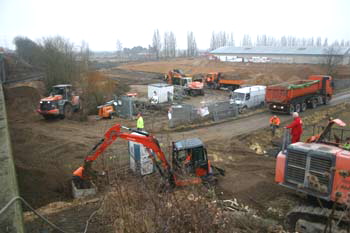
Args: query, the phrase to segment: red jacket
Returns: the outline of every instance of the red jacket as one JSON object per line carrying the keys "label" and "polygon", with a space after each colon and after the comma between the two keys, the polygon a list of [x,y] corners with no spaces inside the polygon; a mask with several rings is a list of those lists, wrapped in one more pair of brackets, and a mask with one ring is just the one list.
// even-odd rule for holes
{"label": "red jacket", "polygon": [[300,117],[296,117],[292,123],[289,125],[285,127],[287,128],[291,128],[291,135],[301,135],[303,130],[302,129],[302,121]]}

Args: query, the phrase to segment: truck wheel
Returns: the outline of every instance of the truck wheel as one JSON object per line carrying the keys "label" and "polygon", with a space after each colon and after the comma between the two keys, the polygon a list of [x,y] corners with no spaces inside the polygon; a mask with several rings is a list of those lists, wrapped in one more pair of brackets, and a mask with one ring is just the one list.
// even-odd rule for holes
{"label": "truck wheel", "polygon": [[315,109],[317,106],[317,99],[312,99],[311,104],[312,109]]}
{"label": "truck wheel", "polygon": [[307,107],[307,105],[304,101],[301,105],[301,112],[302,112],[306,111]]}
{"label": "truck wheel", "polygon": [[330,101],[330,97],[328,96],[327,95],[324,99],[323,103],[325,104],[323,105],[328,105]]}
{"label": "truck wheel", "polygon": [[247,112],[247,107],[245,106],[243,107],[239,110],[240,115],[241,114],[243,114]]}
{"label": "truck wheel", "polygon": [[299,103],[295,105],[295,111],[299,113],[301,110],[301,105]]}
{"label": "truck wheel", "polygon": [[289,107],[289,114],[292,115],[293,113],[294,111],[295,113],[295,109],[294,105],[291,104]]}
{"label": "truck wheel", "polygon": [[64,107],[64,111],[63,109],[64,114],[64,118],[70,119],[72,118],[73,110],[72,105],[70,104],[66,104]]}

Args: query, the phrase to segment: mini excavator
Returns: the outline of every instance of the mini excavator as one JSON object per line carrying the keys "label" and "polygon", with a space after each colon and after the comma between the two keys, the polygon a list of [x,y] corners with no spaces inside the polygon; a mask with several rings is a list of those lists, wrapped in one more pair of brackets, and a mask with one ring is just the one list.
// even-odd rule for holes
{"label": "mini excavator", "polygon": [[[122,126],[119,124],[115,124],[109,129],[107,131],[104,136],[93,148],[84,161],[84,174],[93,174],[92,164],[113,142],[119,138],[124,140],[131,141],[141,144],[145,147],[156,168],[160,175],[166,182],[166,186],[173,188],[180,186],[184,186],[203,183],[212,185],[217,183],[216,175],[224,175],[225,171],[222,169],[211,165],[210,161],[208,160],[207,151],[201,140],[197,138],[180,140],[172,143],[172,167],[168,162],[165,155],[162,150],[158,141],[154,136],[146,132],[133,129]],[[185,165],[190,174],[189,179],[179,179],[176,173],[184,167]],[[86,175],[86,177],[91,177],[93,176]],[[122,131],[123,129],[127,131]]]}

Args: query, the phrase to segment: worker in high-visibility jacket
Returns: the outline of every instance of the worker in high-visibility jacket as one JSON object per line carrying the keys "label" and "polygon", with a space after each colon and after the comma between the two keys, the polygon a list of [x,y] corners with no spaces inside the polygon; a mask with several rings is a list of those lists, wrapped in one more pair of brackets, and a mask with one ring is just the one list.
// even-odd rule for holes
{"label": "worker in high-visibility jacket", "polygon": [[271,117],[269,121],[272,134],[273,137],[275,135],[275,131],[278,127],[279,128],[280,123],[280,119],[275,115]]}
{"label": "worker in high-visibility jacket", "polygon": [[137,118],[137,130],[143,131],[144,129],[144,123],[143,118],[141,113],[138,113]]}
{"label": "worker in high-visibility jacket", "polygon": [[85,175],[84,172],[84,168],[85,167],[81,166],[73,172],[73,178],[72,178],[75,185],[78,189],[82,189],[86,188],[86,181],[84,175]]}
{"label": "worker in high-visibility jacket", "polygon": [[349,137],[345,139],[347,140],[346,141],[344,145],[343,146],[344,149],[349,150],[350,150],[350,137]]}

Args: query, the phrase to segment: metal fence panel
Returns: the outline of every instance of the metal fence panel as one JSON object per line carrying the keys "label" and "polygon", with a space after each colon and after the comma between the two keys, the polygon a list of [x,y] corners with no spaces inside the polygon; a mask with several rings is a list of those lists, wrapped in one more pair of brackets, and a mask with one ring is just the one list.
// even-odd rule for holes
{"label": "metal fence panel", "polygon": [[[227,118],[234,117],[238,115],[238,109],[236,105],[232,104],[228,101],[219,102],[213,103],[206,105],[201,108],[197,108],[189,104],[175,105],[172,106],[172,117],[169,123],[169,127],[175,127],[181,125],[193,123],[203,120],[208,120],[219,121]],[[207,108],[210,114],[204,115],[201,114],[201,110]]]}

